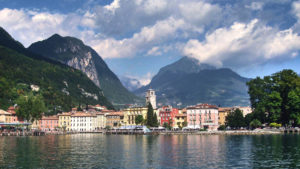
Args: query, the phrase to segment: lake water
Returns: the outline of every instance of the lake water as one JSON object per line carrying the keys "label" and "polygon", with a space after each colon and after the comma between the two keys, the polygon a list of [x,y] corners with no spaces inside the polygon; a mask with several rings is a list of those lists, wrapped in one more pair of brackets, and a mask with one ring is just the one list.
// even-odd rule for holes
{"label": "lake water", "polygon": [[215,135],[175,135],[171,136],[115,135],[89,134],[79,134],[77,135],[55,135],[35,137],[0,137],[0,168],[106,168],[130,168],[134,169],[149,168],[251,168],[300,168],[300,135],[281,135],[233,136]]}

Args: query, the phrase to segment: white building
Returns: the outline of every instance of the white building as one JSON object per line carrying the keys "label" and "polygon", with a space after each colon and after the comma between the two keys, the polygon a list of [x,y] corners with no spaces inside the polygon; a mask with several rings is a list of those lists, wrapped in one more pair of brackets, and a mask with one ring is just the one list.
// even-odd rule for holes
{"label": "white building", "polygon": [[77,112],[71,115],[71,131],[92,131],[96,130],[96,117],[98,117],[94,114],[81,112]]}
{"label": "white building", "polygon": [[156,98],[155,91],[152,89],[148,89],[147,93],[146,94],[146,105],[148,105],[148,103],[152,103],[151,104],[153,108],[154,109],[158,108],[156,106]]}
{"label": "white building", "polygon": [[96,115],[96,129],[104,129],[106,126],[106,118],[105,113],[101,112],[97,112]]}

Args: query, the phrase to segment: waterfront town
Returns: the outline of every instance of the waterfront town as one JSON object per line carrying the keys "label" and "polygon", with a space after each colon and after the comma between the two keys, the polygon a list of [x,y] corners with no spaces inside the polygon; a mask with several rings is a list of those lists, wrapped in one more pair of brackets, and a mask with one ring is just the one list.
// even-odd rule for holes
{"label": "waterfront town", "polygon": [[[74,132],[93,132],[100,131],[104,129],[131,129],[137,126],[146,125],[142,120],[138,125],[136,119],[139,116],[143,117],[144,122],[147,116],[148,107],[134,106],[119,111],[109,110],[105,106],[97,105],[88,105],[82,111],[75,107],[69,112],[64,112],[51,116],[42,116],[42,118],[31,123],[18,117],[16,113],[17,106],[10,106],[7,111],[0,110],[0,123],[1,127],[7,127],[26,126],[32,130],[36,130],[48,133],[57,131]],[[242,112],[244,117],[248,114],[252,112],[251,107],[218,107],[214,105],[206,104],[199,104],[179,109],[169,106],[156,107],[156,97],[154,89],[149,89],[146,94],[146,104],[147,106],[150,102],[153,107],[153,111],[156,115],[159,126],[158,129],[163,129],[167,128],[171,130],[194,129],[201,129],[211,131],[217,130],[220,125],[225,125],[226,116],[231,112],[239,108]]]}

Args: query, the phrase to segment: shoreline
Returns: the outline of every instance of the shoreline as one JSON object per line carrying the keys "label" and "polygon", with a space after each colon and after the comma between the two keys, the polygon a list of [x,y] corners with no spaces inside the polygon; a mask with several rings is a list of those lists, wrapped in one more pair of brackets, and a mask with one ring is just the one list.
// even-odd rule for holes
{"label": "shoreline", "polygon": [[291,131],[287,130],[271,129],[257,129],[255,130],[237,130],[217,131],[164,131],[147,133],[143,133],[139,132],[140,133],[126,132],[122,132],[106,131],[102,131],[82,132],[60,132],[62,131],[54,132],[39,132],[41,133],[37,134],[34,132],[28,132],[20,133],[22,132],[14,133],[16,132],[5,133],[1,133],[0,136],[34,136],[55,135],[63,135],[84,134],[93,134],[114,135],[255,135],[286,134],[300,134],[300,130],[295,130]]}

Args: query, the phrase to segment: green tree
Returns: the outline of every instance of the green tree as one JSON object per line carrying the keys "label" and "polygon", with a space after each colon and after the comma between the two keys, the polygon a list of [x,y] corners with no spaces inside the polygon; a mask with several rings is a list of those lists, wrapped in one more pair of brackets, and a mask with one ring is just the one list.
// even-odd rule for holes
{"label": "green tree", "polygon": [[266,76],[262,79],[258,77],[248,82],[247,84],[249,88],[248,92],[250,96],[251,105],[254,110],[254,117],[263,123],[270,123],[274,122],[281,123],[285,125],[289,124],[292,121],[294,125],[299,125],[298,114],[300,111],[300,107],[297,106],[298,98],[297,93],[300,93],[297,91],[300,86],[300,78],[294,71],[290,70],[283,70],[270,76]]}
{"label": "green tree", "polygon": [[245,126],[245,119],[244,119],[242,111],[240,109],[236,109],[236,110],[232,112],[226,116],[226,126],[228,126],[234,129],[237,129]]}
{"label": "green tree", "polygon": [[141,124],[144,120],[143,116],[142,115],[138,115],[137,117],[136,115],[135,122],[137,124]]}
{"label": "green tree", "polygon": [[158,114],[154,113],[153,118],[153,123],[154,127],[158,127],[159,125],[158,118],[157,120],[157,115]]}
{"label": "green tree", "polygon": [[245,119],[245,125],[249,127],[251,122],[254,118],[254,114],[252,113],[250,113],[246,115],[244,119]]}
{"label": "green tree", "polygon": [[186,122],[188,121],[184,121],[182,124],[182,127],[186,127],[188,123]]}
{"label": "green tree", "polygon": [[250,122],[250,127],[253,128],[257,128],[262,126],[261,122],[257,119],[255,119]]}
{"label": "green tree", "polygon": [[31,93],[28,93],[30,94],[20,96],[17,100],[17,103],[18,107],[17,112],[16,112],[18,117],[24,118],[24,119],[32,122],[41,118],[43,113],[47,110],[45,104],[41,95],[36,95],[36,96]]}
{"label": "green tree", "polygon": [[153,114],[153,108],[151,104],[151,103],[148,104],[147,117],[147,124],[146,122],[147,126],[154,127]]}

